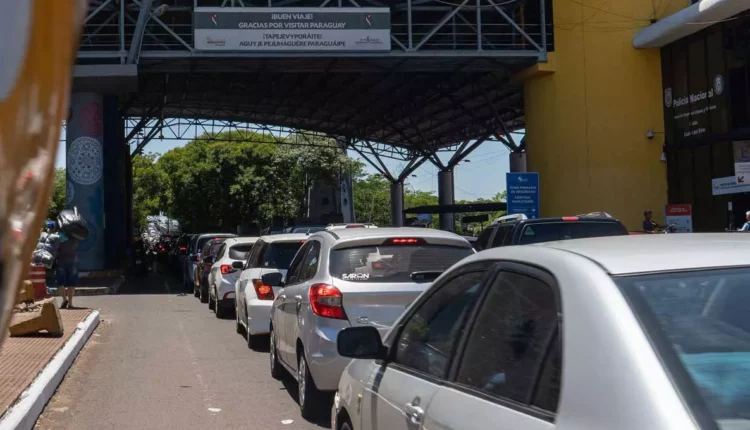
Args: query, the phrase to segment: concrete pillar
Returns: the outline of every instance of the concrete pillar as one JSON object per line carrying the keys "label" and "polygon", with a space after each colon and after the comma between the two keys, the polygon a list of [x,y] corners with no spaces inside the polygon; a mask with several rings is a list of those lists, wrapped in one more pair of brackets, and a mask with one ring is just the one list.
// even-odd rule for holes
{"label": "concrete pillar", "polygon": [[[438,173],[438,201],[439,205],[454,205],[454,200],[453,169],[449,170],[443,170]],[[454,214],[452,213],[440,213],[440,230],[451,231],[451,232],[455,231]]]}
{"label": "concrete pillar", "polygon": [[391,183],[391,221],[393,227],[404,227],[404,186],[403,182]]}
{"label": "concrete pillar", "polygon": [[104,136],[103,145],[103,157],[106,168],[103,173],[104,193],[104,240],[106,244],[106,251],[105,256],[107,269],[117,269],[125,257],[125,250],[128,242],[127,205],[125,164],[129,154],[123,151],[125,126],[124,119],[119,115],[116,96],[104,96],[103,101]]}
{"label": "concrete pillar", "polygon": [[79,269],[85,271],[100,270],[104,269],[106,248],[104,234],[105,221],[104,216],[104,173],[103,142],[104,136],[103,113],[103,96],[93,93],[73,93],[70,100],[70,118],[67,123],[66,132],[67,208],[77,207],[79,212],[89,225],[89,237],[79,245]]}
{"label": "concrete pillar", "polygon": [[512,152],[509,154],[510,166],[510,172],[515,173],[523,173],[527,172],[526,153],[524,152]]}

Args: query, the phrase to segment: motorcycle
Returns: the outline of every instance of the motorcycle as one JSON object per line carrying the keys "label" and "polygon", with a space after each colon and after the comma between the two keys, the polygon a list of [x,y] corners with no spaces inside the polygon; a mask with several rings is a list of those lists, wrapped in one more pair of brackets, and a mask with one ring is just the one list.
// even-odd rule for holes
{"label": "motorcycle", "polygon": [[143,250],[139,248],[135,250],[134,256],[133,267],[133,271],[136,276],[143,276],[147,275],[150,270],[150,266],[148,263],[148,259]]}

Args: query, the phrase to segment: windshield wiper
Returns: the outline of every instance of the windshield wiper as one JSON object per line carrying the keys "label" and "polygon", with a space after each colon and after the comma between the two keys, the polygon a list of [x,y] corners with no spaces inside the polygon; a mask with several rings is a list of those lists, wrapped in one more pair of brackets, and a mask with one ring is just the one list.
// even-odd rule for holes
{"label": "windshield wiper", "polygon": [[414,281],[433,281],[442,274],[442,271],[416,271],[411,273],[410,278]]}

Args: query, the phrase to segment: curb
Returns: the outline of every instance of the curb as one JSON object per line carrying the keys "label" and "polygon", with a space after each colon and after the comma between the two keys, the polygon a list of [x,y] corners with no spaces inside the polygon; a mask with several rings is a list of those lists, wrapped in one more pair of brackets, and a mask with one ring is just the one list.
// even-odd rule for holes
{"label": "curb", "polygon": [[[125,282],[124,276],[120,276],[111,286],[107,287],[75,287],[75,296],[93,296],[104,295],[117,294],[120,288]],[[59,297],[59,292],[57,287],[49,288],[51,297]]]}
{"label": "curb", "polygon": [[47,403],[54,394],[57,388],[80,351],[98,325],[99,321],[99,310],[94,310],[83,322],[79,323],[77,329],[63,346],[43,369],[27,389],[21,394],[20,398],[0,419],[0,430],[31,430],[44,409]]}
{"label": "curb", "polygon": [[113,284],[110,288],[109,294],[118,294],[120,288],[125,282],[125,278],[124,276],[120,276]]}

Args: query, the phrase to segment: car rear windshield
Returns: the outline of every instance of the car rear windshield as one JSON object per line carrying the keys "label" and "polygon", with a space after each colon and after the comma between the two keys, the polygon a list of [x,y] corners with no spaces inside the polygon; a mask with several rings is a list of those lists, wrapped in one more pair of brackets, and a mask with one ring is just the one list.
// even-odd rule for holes
{"label": "car rear windshield", "polygon": [[[726,420],[743,420],[750,423],[750,268],[706,270],[615,278],[642,323],[645,330],[651,333],[657,350],[663,357],[668,369],[674,375],[687,374],[692,383],[680,383],[680,376],[674,378],[685,398],[690,399],[691,395],[701,397],[720,427]],[[699,411],[695,411],[696,416],[706,415]],[[697,402],[687,401],[693,406]]]}
{"label": "car rear windshield", "polygon": [[598,222],[576,221],[559,221],[561,222],[535,223],[525,225],[521,233],[519,244],[529,244],[563,240],[606,236],[629,235],[627,230],[620,222]]}
{"label": "car rear windshield", "polygon": [[463,258],[473,254],[473,250],[469,248],[435,245],[427,245],[405,246],[393,245],[357,247],[332,250],[330,254],[329,273],[334,277],[343,280],[361,282],[413,282],[410,275],[415,272],[442,272]]}
{"label": "car rear windshield", "polygon": [[312,233],[321,231],[325,230],[325,226],[310,226],[306,227],[296,227],[291,230],[291,233]]}
{"label": "car rear windshield", "polygon": [[229,258],[235,260],[245,260],[248,256],[249,253],[252,248],[253,244],[249,243],[247,244],[242,244],[233,246],[229,250]]}
{"label": "car rear windshield", "polygon": [[294,242],[273,242],[268,245],[265,251],[264,262],[264,266],[280,269],[287,269],[291,261],[304,242],[302,241],[296,241]]}
{"label": "car rear windshield", "polygon": [[232,236],[213,235],[211,236],[206,236],[202,237],[197,240],[197,247],[196,245],[197,252],[201,252],[203,248],[207,241],[212,240],[216,238],[220,238],[225,239]]}

